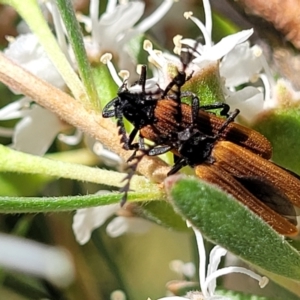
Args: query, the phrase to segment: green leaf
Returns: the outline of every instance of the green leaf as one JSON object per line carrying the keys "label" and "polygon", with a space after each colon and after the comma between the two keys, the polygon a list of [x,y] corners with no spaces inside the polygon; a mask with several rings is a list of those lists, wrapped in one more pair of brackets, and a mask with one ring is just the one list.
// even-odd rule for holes
{"label": "green leaf", "polygon": [[287,241],[247,208],[241,204],[231,196],[216,187],[192,177],[175,177],[169,177],[166,184],[172,203],[180,214],[202,232],[204,236],[214,243],[222,246],[241,258],[246,261],[270,272],[291,278],[296,280],[300,280],[300,255]]}
{"label": "green leaf", "polygon": [[257,121],[254,127],[257,131],[261,132],[264,135],[271,141],[273,149],[273,153],[272,160],[278,164],[287,168],[299,174],[300,174],[300,150],[300,106],[295,106],[284,109],[279,109],[270,111]]}
{"label": "green leaf", "polygon": [[56,179],[48,176],[38,175],[25,174],[7,173],[0,175],[0,196],[30,196],[35,195],[42,190],[43,187],[48,183]]}
{"label": "green leaf", "polygon": [[[218,102],[224,102],[225,100],[222,88],[222,84],[219,71],[219,63],[211,63],[200,71],[194,74],[190,80],[186,82],[182,89],[184,91],[189,91],[195,93],[199,97],[200,101],[200,105],[206,105]],[[189,104],[191,100],[189,96],[188,102],[185,98],[183,101]]]}

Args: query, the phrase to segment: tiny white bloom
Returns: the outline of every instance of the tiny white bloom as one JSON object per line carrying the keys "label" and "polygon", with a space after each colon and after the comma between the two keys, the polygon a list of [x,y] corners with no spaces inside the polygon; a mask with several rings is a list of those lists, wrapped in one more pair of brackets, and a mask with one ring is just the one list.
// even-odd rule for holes
{"label": "tiny white bloom", "polygon": [[[205,61],[215,61],[220,59],[234,49],[236,45],[242,43],[248,39],[253,33],[253,29],[246,30],[224,37],[221,41],[214,45],[211,34],[212,28],[212,18],[210,5],[209,0],[203,0],[203,3],[205,15],[205,25],[198,19],[192,16],[192,12],[187,12],[183,15],[188,19],[191,19],[198,27],[203,35],[205,43],[204,45],[198,43],[195,53],[196,57],[192,62],[200,67]],[[183,39],[180,44],[187,45],[192,48],[195,47],[196,43],[193,39]]]}
{"label": "tiny white bloom", "polygon": [[97,207],[81,209],[77,210],[74,216],[72,226],[77,242],[82,245],[88,242],[91,236],[92,231],[105,223],[107,219],[114,215],[120,207],[120,204],[114,204],[110,205],[106,205]]}
{"label": "tiny white bloom", "polygon": [[199,230],[195,228],[187,221],[188,226],[192,228],[196,236],[198,248],[200,265],[199,266],[199,273],[201,292],[189,292],[186,296],[182,297],[174,296],[168,297],[164,297],[157,300],[184,300],[188,299],[197,300],[230,300],[230,298],[223,296],[215,294],[216,286],[216,279],[220,276],[232,273],[242,273],[247,275],[257,280],[261,288],[265,287],[269,281],[266,277],[262,277],[250,270],[240,267],[234,267],[232,266],[219,269],[218,268],[222,257],[226,255],[227,251],[223,248],[219,246],[215,246],[210,253],[208,266],[206,271],[206,258],[205,247],[203,242],[203,238]]}
{"label": "tiny white bloom", "polygon": [[[83,245],[89,241],[93,230],[101,226],[111,217],[118,214],[118,212],[123,210],[118,202],[117,204],[113,204],[101,206],[90,208],[81,209],[77,210],[74,216],[73,221],[72,227],[76,238],[79,244]],[[145,220],[141,218],[130,216],[121,216],[123,215],[114,217],[112,220],[107,226],[106,231],[109,236],[114,238],[126,233],[130,233],[141,234],[147,232],[152,224],[150,221]],[[98,194],[103,193],[108,193],[108,191],[99,191]]]}
{"label": "tiny white bloom", "polygon": [[[132,93],[141,93],[142,91],[142,86],[137,84],[135,85],[130,86],[129,82],[128,84],[128,79],[131,73],[126,70],[124,70],[120,71],[117,75],[117,72],[112,62],[111,63],[112,55],[109,53],[105,53],[100,59],[102,63],[106,64],[108,68],[112,78],[118,86],[120,88],[123,90],[127,90],[131,92]],[[145,86],[145,91],[146,93],[150,93],[152,97],[153,100],[156,96],[156,98],[160,99],[162,90],[158,82],[158,78],[149,78],[151,79],[146,79]],[[138,74],[140,71],[140,66],[137,67]],[[123,81],[119,78],[122,77]]]}

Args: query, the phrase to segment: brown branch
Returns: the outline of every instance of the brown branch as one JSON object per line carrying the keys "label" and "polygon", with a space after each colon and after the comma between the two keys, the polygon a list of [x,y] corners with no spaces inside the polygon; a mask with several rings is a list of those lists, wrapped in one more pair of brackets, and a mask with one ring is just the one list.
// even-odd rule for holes
{"label": "brown branch", "polygon": [[[132,153],[123,149],[120,144],[120,138],[115,124],[110,120],[106,119],[92,111],[87,111],[82,104],[67,94],[44,81],[36,77],[13,62],[0,53],[0,80],[10,88],[19,91],[23,94],[32,99],[45,108],[56,114],[61,119],[89,135],[100,141],[112,151],[116,153],[126,160],[129,158]],[[139,164],[137,169],[140,173],[156,182],[160,182],[165,178],[166,174],[169,169],[165,163],[159,159],[145,156]]]}

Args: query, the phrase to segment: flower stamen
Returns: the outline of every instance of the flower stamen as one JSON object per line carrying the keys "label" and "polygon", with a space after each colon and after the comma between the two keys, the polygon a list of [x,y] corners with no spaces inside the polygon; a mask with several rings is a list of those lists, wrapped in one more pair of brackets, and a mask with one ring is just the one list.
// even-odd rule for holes
{"label": "flower stamen", "polygon": [[181,41],[183,37],[184,36],[178,35],[177,35],[173,37],[173,42],[175,46],[173,52],[178,55],[180,55],[182,47]]}
{"label": "flower stamen", "polygon": [[205,26],[199,19],[192,16],[194,14],[191,12],[186,12],[185,11],[184,16],[187,19],[191,19],[198,27],[203,35],[205,43],[206,46],[211,47],[212,47],[212,42],[210,33],[208,32],[206,27]]}
{"label": "flower stamen", "polygon": [[143,44],[143,49],[148,52],[149,56],[151,56],[147,59],[157,67],[159,68],[163,68],[164,64],[164,60],[161,57],[162,52],[157,50],[155,50],[153,49],[153,45],[149,40],[145,40]]}
{"label": "flower stamen", "polygon": [[100,61],[104,64],[106,64],[111,75],[111,76],[117,85],[120,87],[123,83],[120,79],[118,75],[114,66],[111,61],[112,57],[112,54],[110,53],[105,53],[105,54],[101,56]]}

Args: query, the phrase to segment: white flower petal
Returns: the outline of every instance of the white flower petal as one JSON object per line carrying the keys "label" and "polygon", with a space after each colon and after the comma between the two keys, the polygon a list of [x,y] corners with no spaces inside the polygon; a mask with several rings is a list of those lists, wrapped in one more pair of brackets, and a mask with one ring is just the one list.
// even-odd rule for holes
{"label": "white flower petal", "polygon": [[134,2],[130,2],[125,4],[121,4],[116,7],[114,11],[108,13],[104,13],[101,17],[97,27],[96,32],[93,29],[93,38],[103,47],[107,50],[110,49],[115,50],[116,45],[115,43],[120,41],[123,39],[127,41],[124,37],[125,37],[126,31],[130,29],[141,17],[143,15],[145,3],[138,1]]}
{"label": "white flower petal", "polygon": [[108,205],[90,208],[82,209],[77,210],[73,218],[73,222],[72,226],[77,242],[82,245],[88,242],[91,236],[92,231],[97,228],[104,224],[105,221],[110,217],[115,214],[120,207],[120,204],[111,204],[113,205]]}
{"label": "white flower petal", "polygon": [[234,92],[230,92],[229,96],[226,99],[226,103],[228,103],[232,110],[236,108],[240,110],[239,117],[243,119],[246,123],[251,124],[256,118],[259,113],[263,110],[264,106],[264,94],[257,89],[253,87],[246,87],[240,91]]}
{"label": "white flower petal", "polygon": [[148,221],[141,218],[135,217],[126,217],[120,216],[115,218],[108,224],[108,225],[106,229],[108,235],[115,238],[125,233],[135,233],[140,234],[144,233],[148,231],[152,224],[152,223]]}
{"label": "white flower petal", "polygon": [[250,30],[245,30],[225,37],[218,43],[212,47],[206,47],[205,45],[203,55],[193,60],[194,63],[196,64],[206,60],[218,60],[227,54],[238,44],[243,42],[249,38],[252,34],[253,33],[253,29],[248,29]]}
{"label": "white flower petal", "polygon": [[20,122],[16,125],[15,129],[15,133],[13,137],[13,147],[14,149],[28,153],[39,155],[43,155],[48,149],[52,143],[54,139],[58,133],[63,127],[61,122],[56,115],[38,106],[34,106]]}
{"label": "white flower petal", "polygon": [[259,73],[262,69],[262,64],[260,58],[255,55],[253,51],[250,47],[249,42],[245,42],[238,45],[224,57],[221,63],[220,68],[220,75],[227,79],[225,85],[229,87],[234,87],[250,81],[250,80],[254,75]]}
{"label": "white flower petal", "polygon": [[20,151],[37,155],[43,155],[49,148],[57,135],[59,131],[63,129],[63,123],[59,120],[57,116],[51,112],[39,106],[35,105],[21,121],[17,123],[15,129],[15,133],[13,137],[13,148]]}
{"label": "white flower petal", "polygon": [[27,34],[23,35],[19,35],[4,51],[4,54],[15,62],[19,64],[24,68],[32,73],[36,76],[46,81],[59,88],[63,88],[65,84],[61,76],[52,63],[45,52],[41,45],[40,45],[36,36],[32,34]]}

